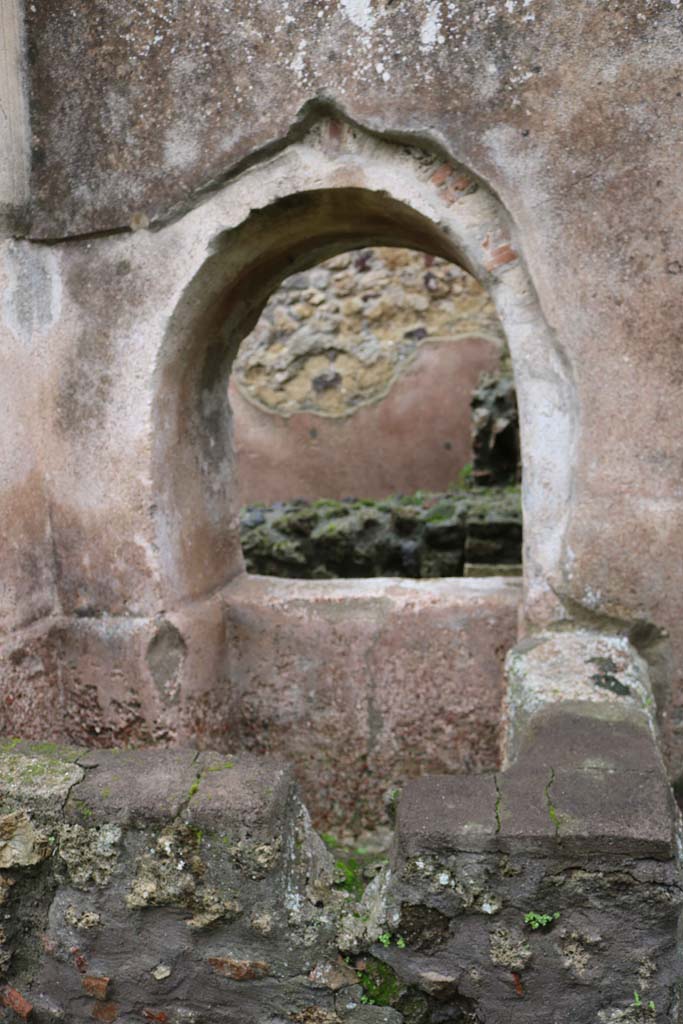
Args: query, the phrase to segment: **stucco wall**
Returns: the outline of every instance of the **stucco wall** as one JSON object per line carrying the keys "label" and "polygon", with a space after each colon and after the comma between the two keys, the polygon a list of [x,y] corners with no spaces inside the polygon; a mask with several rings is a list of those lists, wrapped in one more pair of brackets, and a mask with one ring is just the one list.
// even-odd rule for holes
{"label": "stucco wall", "polygon": [[[25,560],[25,524],[37,514],[31,534],[67,614],[142,616],[206,595],[239,569],[239,554],[219,510],[229,504],[228,473],[203,490],[201,471],[216,464],[222,445],[189,447],[186,410],[208,348],[191,350],[183,324],[198,324],[200,270],[227,271],[231,244],[243,251],[231,314],[253,295],[266,271],[281,279],[304,264],[307,194],[322,191],[315,258],[334,256],[342,222],[373,223],[377,235],[356,244],[379,244],[407,223],[393,206],[380,225],[378,209],[388,196],[413,208],[411,243],[449,259],[448,240],[461,239],[460,258],[492,292],[508,333],[520,392],[527,534],[525,607],[527,627],[571,618],[628,631],[663,663],[668,630],[673,650],[674,700],[664,708],[674,767],[683,753],[683,560],[671,556],[683,548],[679,406],[683,323],[680,290],[682,228],[680,34],[683,12],[671,0],[636,0],[632,3],[494,0],[486,5],[415,0],[397,5],[358,0],[293,8],[283,0],[255,2],[234,19],[219,0],[192,4],[72,0],[67,4],[30,4],[26,10],[32,141],[30,237],[6,253],[15,275],[19,254],[31,250],[30,265],[48,266],[48,283],[35,294],[62,297],[42,312],[35,353],[28,358],[13,314],[3,311],[3,353],[12,352],[12,413],[2,433],[6,466],[18,457],[9,435],[34,414],[47,421],[33,458],[42,484],[19,504],[3,497],[4,524],[20,542],[3,551],[5,592],[23,592],[39,616],[51,601],[35,600],[45,582]],[[253,236],[226,236],[250,216],[289,195],[284,236],[294,267],[281,247],[266,260]],[[305,139],[324,111],[334,111],[315,160]],[[212,423],[215,395],[207,388],[192,429]],[[345,186],[363,192],[362,218],[345,195]],[[202,324],[216,339],[219,308],[211,308]],[[401,162],[412,154],[416,168],[408,187]],[[384,144],[393,151],[391,162],[377,156]],[[69,240],[43,250],[38,240]],[[216,284],[210,301],[228,300]]]}

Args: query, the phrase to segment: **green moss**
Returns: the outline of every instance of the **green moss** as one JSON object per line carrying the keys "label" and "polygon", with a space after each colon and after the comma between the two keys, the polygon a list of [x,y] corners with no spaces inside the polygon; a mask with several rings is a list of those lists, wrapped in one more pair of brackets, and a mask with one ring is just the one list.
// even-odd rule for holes
{"label": "green moss", "polygon": [[8,753],[12,751],[18,745],[22,742],[21,738],[15,737],[10,738],[0,742],[0,753]]}
{"label": "green moss", "polygon": [[473,464],[470,462],[463,466],[458,475],[457,482],[457,487],[463,489],[472,486],[473,482]]}
{"label": "green moss", "polygon": [[462,575],[465,563],[517,564],[521,558],[521,513],[518,487],[472,488],[443,493],[419,492],[373,501],[369,499],[321,500],[312,503],[290,502],[263,509],[263,522],[251,525],[248,515],[242,516],[242,541],[249,571],[284,577],[323,579],[382,576],[435,577]]}
{"label": "green moss", "polygon": [[344,890],[358,900],[362,898],[365,888],[365,882],[362,873],[362,866],[358,860],[354,857],[350,857],[346,859],[338,859],[335,865],[339,881],[335,883],[337,888]]}
{"label": "green moss", "polygon": [[21,775],[22,781],[31,781],[45,776],[50,772],[50,767],[47,763],[36,762],[32,761],[21,769]]}
{"label": "green moss", "polygon": [[91,818],[94,812],[84,801],[78,800],[74,800],[74,806],[82,818],[87,819]]}
{"label": "green moss", "polygon": [[425,518],[426,523],[447,521],[454,516],[455,508],[455,503],[452,501],[439,501],[427,511]]}
{"label": "green moss", "polygon": [[380,1006],[392,1006],[397,1002],[403,992],[403,988],[394,971],[386,964],[374,958],[369,957],[363,970],[358,972],[358,979],[363,991],[362,1002]]}
{"label": "green moss", "polygon": [[200,785],[200,777],[198,776],[192,783],[189,789],[188,794],[189,799],[192,799],[194,795],[198,792]]}
{"label": "green moss", "polygon": [[0,741],[0,754],[15,752],[27,757],[39,757],[51,762],[72,763],[85,751],[77,747],[65,746],[55,742],[47,741],[25,741],[18,737],[13,737]]}
{"label": "green moss", "polygon": [[545,788],[545,795],[550,819],[554,827],[556,836],[559,837],[561,821],[559,816],[551,798],[550,791],[555,778],[554,769],[551,769],[551,772],[549,780]]}
{"label": "green moss", "polygon": [[234,762],[229,760],[217,765],[211,766],[203,770],[210,772],[218,772],[234,768]]}
{"label": "green moss", "polygon": [[338,840],[330,833],[322,833],[320,837],[327,847],[329,849],[333,851],[338,848],[339,848],[340,844]]}

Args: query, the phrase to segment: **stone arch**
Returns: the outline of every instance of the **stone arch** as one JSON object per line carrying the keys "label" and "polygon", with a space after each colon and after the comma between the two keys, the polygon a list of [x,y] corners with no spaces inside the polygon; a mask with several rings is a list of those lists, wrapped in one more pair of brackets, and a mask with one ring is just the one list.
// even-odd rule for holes
{"label": "stone arch", "polygon": [[545,320],[515,238],[514,226],[498,197],[463,167],[417,148],[385,142],[337,120],[325,119],[278,155],[250,168],[202,205],[201,216],[188,215],[188,241],[193,246],[195,268],[168,321],[156,363],[154,383],[152,473],[162,593],[170,606],[208,596],[242,571],[226,391],[227,377],[238,345],[254,325],[270,293],[284,277],[342,251],[366,245],[400,245],[453,260],[473,275],[491,293],[509,342],[517,380],[521,422],[524,480],[526,609],[531,619],[546,620],[561,613],[555,594],[570,499],[573,432],[576,402],[570,368]]}

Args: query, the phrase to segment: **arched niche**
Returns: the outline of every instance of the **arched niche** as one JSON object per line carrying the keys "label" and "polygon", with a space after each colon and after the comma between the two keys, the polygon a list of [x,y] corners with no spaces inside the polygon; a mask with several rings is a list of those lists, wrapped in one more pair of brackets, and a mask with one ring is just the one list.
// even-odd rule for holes
{"label": "arched niche", "polygon": [[[420,149],[389,143],[334,120],[323,120],[303,139],[269,160],[253,166],[207,203],[191,243],[203,253],[171,316],[159,350],[154,379],[152,477],[162,592],[168,607],[196,600],[219,590],[243,570],[239,541],[229,405],[226,396],[229,371],[241,340],[252,330],[269,295],[285,277],[338,253],[363,246],[392,245],[421,250],[457,262],[490,291],[512,352],[520,409],[524,487],[526,612],[531,619],[548,620],[561,612],[555,595],[571,494],[572,443],[576,401],[568,364],[543,316],[507,212],[494,194],[463,167]],[[230,223],[230,190],[236,190],[245,215]]]}

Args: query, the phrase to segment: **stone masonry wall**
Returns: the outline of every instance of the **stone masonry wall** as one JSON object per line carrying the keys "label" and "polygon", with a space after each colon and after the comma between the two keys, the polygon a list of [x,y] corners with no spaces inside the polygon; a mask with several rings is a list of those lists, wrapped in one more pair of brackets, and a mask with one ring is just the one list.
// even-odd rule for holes
{"label": "stone masonry wall", "polygon": [[242,511],[241,534],[247,570],[259,574],[318,579],[338,577],[399,576],[419,578],[521,574],[522,550],[522,511],[518,487],[483,488],[439,494],[419,492],[413,495],[392,497],[379,501],[329,501],[279,503],[270,507],[252,506]]}
{"label": "stone masonry wall", "polygon": [[3,1024],[114,1024],[448,1024],[567,1024],[680,1024],[680,826],[656,743],[647,666],[624,637],[580,631],[540,635],[513,650],[508,661],[510,741],[507,766],[496,774],[436,775],[415,780],[391,797],[397,824],[389,856],[342,848],[315,835],[287,765],[273,759],[178,750],[90,751],[13,740],[0,744],[0,1018]]}
{"label": "stone masonry wall", "polygon": [[241,394],[262,408],[285,415],[305,411],[325,416],[344,416],[363,405],[384,398],[399,375],[404,372],[425,340],[455,341],[463,336],[482,335],[503,341],[502,330],[491,299],[476,281],[453,263],[411,250],[382,247],[341,254],[308,271],[289,276],[270,298],[256,327],[243,343],[232,372]]}

